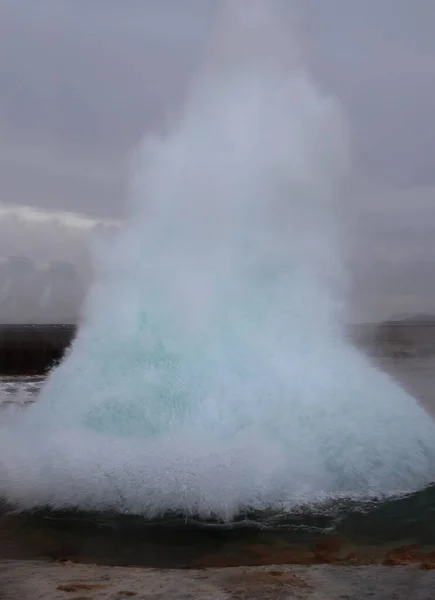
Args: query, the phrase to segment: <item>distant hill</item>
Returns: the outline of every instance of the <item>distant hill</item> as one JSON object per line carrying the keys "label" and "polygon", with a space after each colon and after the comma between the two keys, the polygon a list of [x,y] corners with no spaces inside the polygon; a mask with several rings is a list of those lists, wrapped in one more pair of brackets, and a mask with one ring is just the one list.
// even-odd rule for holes
{"label": "distant hill", "polygon": [[357,345],[364,349],[370,354],[377,356],[392,357],[419,357],[435,355],[435,315],[431,314],[403,315],[395,315],[389,319],[380,323],[349,325],[349,336]]}
{"label": "distant hill", "polygon": [[399,313],[399,314],[394,315],[387,320],[382,323],[381,322],[381,326],[390,324],[415,325],[428,324],[435,323],[435,314],[424,313],[418,314]]}

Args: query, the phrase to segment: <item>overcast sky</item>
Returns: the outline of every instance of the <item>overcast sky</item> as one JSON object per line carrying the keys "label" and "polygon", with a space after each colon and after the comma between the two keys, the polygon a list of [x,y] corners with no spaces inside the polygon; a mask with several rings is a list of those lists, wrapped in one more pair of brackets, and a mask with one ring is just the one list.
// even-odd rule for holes
{"label": "overcast sky", "polygon": [[[161,131],[180,107],[188,85],[203,55],[220,0],[0,0],[0,320],[39,320],[73,318],[82,292],[80,286],[66,288],[62,281],[87,280],[89,273],[89,243],[93,227],[121,219],[125,216],[129,158],[146,132]],[[287,0],[293,5],[308,62],[320,84],[339,98],[350,124],[354,173],[350,202],[353,208],[354,244],[350,258],[355,318],[375,319],[402,312],[435,311],[435,2],[431,0]],[[5,260],[18,255],[30,258],[31,262]],[[76,266],[77,279],[70,269],[66,262]],[[38,298],[37,303],[26,301],[31,296]]]}

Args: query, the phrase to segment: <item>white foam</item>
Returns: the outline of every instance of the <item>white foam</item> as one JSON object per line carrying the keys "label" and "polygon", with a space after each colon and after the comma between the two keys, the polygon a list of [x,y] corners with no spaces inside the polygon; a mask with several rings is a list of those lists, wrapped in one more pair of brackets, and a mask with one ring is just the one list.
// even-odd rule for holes
{"label": "white foam", "polygon": [[98,258],[100,276],[89,297],[84,323],[67,359],[51,374],[37,402],[20,415],[11,416],[0,428],[0,495],[25,507],[46,504],[57,507],[128,510],[151,516],[169,510],[228,517],[244,506],[288,505],[329,495],[387,493],[420,487],[435,478],[435,426],[418,404],[345,341],[341,328],[344,294],[336,200],[337,187],[347,168],[345,128],[335,103],[321,95],[290,46],[288,31],[274,15],[272,0],[257,0],[268,19],[244,19],[254,0],[232,0],[223,17],[210,57],[191,94],[182,120],[166,139],[144,145],[143,166],[134,181],[132,196],[134,216],[112,246],[100,247]]}

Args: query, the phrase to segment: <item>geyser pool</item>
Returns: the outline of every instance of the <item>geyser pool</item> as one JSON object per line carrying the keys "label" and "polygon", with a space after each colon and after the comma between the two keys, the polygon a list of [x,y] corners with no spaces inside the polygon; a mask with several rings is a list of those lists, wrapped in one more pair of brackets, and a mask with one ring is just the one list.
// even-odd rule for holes
{"label": "geyser pool", "polygon": [[38,401],[22,413],[0,421],[0,496],[24,509],[40,506],[133,512],[150,517],[170,511],[229,519],[244,508],[285,507],[330,497],[396,494],[423,486],[435,478],[435,425],[418,403],[346,341],[340,324],[345,306],[336,196],[347,167],[345,130],[335,103],[321,94],[289,46],[287,30],[276,17],[272,0],[233,0],[224,6],[223,18],[206,64],[191,92],[183,116],[169,136],[144,145],[143,166],[132,186],[132,217],[112,244],[99,248],[98,278],[90,293],[79,333],[63,363],[52,371]]}

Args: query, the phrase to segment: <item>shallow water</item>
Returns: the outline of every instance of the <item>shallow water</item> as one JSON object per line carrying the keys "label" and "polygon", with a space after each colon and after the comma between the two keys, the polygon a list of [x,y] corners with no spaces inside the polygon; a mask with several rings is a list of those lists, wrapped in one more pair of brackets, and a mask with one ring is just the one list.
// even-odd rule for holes
{"label": "shallow water", "polygon": [[7,511],[6,506],[0,520],[0,559],[46,559],[127,566],[134,565],[161,568],[177,568],[250,565],[263,564],[307,564],[326,563],[355,564],[355,555],[359,564],[387,561],[395,552],[400,554],[405,547],[434,557],[435,523],[435,485],[424,490],[399,499],[361,505],[353,501],[318,506],[301,507],[301,511],[289,514],[267,513],[253,513],[242,515],[232,524],[205,522],[173,515],[154,521],[148,521],[141,517],[99,513],[37,511],[33,513],[14,514]]}

